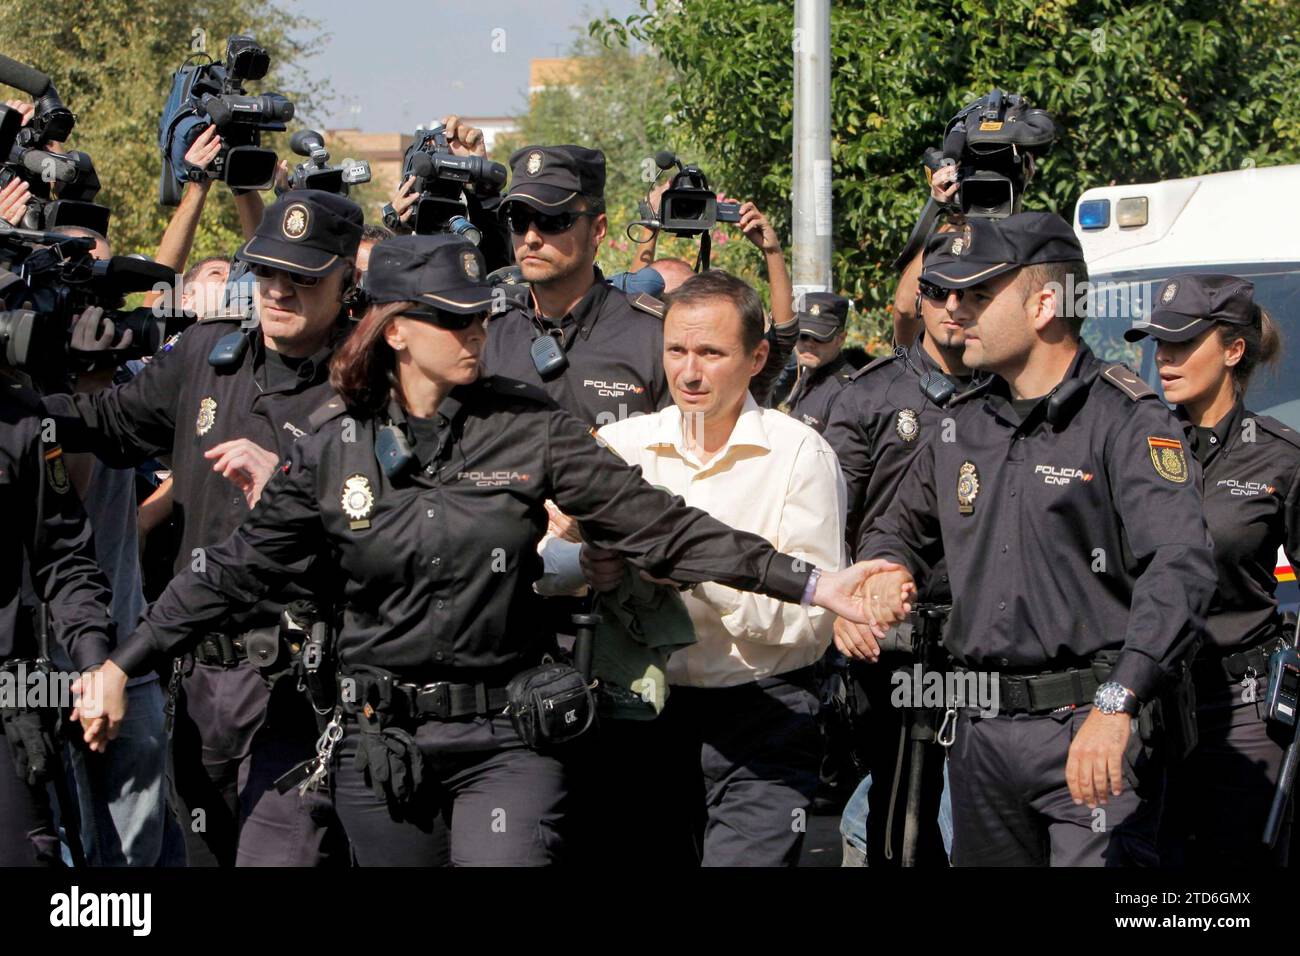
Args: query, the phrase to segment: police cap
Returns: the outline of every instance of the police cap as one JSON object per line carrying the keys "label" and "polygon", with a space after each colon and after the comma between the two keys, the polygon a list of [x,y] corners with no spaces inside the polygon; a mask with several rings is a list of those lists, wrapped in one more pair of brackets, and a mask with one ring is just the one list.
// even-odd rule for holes
{"label": "police cap", "polygon": [[1187,274],[1174,277],[1164,282],[1156,294],[1149,317],[1136,323],[1123,334],[1127,341],[1135,342],[1148,335],[1163,341],[1184,342],[1194,338],[1217,322],[1246,326],[1254,322],[1258,311],[1253,299],[1254,283],[1231,275],[1209,274]]}
{"label": "police cap", "polygon": [[514,152],[509,160],[512,171],[511,184],[503,202],[519,200],[543,212],[558,212],[566,209],[580,197],[597,200],[603,200],[606,175],[605,157],[602,151],[575,145],[528,146]]}
{"label": "police cap", "polygon": [[341,260],[355,257],[362,234],[363,214],[361,207],[346,197],[319,190],[289,190],[265,209],[262,219],[253,236],[236,254],[237,259],[286,271],[315,275],[322,275]]}
{"label": "police cap", "polygon": [[[367,296],[374,303],[410,301],[426,308],[414,310],[437,324],[439,311],[468,316],[487,311],[493,302],[493,288],[485,279],[486,272],[483,254],[474,244],[462,237],[448,234],[406,235],[383,240],[373,248],[365,281]],[[445,323],[455,327],[464,327],[459,323]]]}
{"label": "police cap", "polygon": [[1023,212],[998,220],[971,218],[960,230],[932,235],[927,242],[921,280],[942,288],[960,289],[976,285],[1009,271],[1028,265],[1084,259],[1083,249],[1071,226],[1058,215],[1042,212]]}

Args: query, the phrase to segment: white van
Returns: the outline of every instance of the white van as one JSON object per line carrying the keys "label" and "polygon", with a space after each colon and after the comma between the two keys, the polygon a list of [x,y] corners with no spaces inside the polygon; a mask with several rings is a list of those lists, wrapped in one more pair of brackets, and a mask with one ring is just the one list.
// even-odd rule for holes
{"label": "white van", "polygon": [[[1159,290],[1164,280],[1180,273],[1203,272],[1237,275],[1255,283],[1255,298],[1280,325],[1284,349],[1276,371],[1257,370],[1246,397],[1247,406],[1300,430],[1300,164],[1258,168],[1145,184],[1088,189],[1076,204],[1074,226],[1083,246],[1092,284],[1087,297],[1090,310],[1083,334],[1100,358],[1127,363],[1159,391],[1150,338],[1134,345],[1122,341],[1122,332],[1149,311],[1152,294]],[[1295,571],[1279,551],[1279,599],[1286,608],[1300,603]]]}

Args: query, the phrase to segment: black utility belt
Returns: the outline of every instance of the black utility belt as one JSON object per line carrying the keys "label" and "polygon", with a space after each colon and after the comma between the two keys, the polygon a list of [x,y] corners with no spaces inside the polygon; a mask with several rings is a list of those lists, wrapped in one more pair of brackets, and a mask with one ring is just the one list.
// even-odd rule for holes
{"label": "black utility belt", "polygon": [[1238,683],[1253,670],[1253,676],[1262,677],[1267,676],[1270,658],[1279,649],[1289,645],[1285,637],[1276,637],[1247,650],[1221,656],[1194,660],[1192,666],[1194,679],[1207,684],[1222,680],[1230,684]]}
{"label": "black utility belt", "polygon": [[[1112,666],[1110,662],[1095,661],[1089,668],[1068,668],[1064,670],[1030,675],[998,675],[998,711],[999,715],[1024,714],[1045,714],[1068,707],[1075,707],[1092,703],[1098,687],[1107,680]],[[974,672],[968,668],[954,666],[953,670],[959,674]]]}
{"label": "black utility belt", "polygon": [[264,667],[275,661],[280,647],[280,629],[278,625],[251,629],[235,635],[212,633],[203,638],[193,651],[196,662],[206,665],[231,668],[247,661],[258,667]]}
{"label": "black utility belt", "polygon": [[351,715],[365,712],[367,706],[372,713],[398,720],[452,719],[471,715],[484,716],[503,714],[510,698],[505,688],[490,687],[483,683],[466,684],[443,681],[423,684],[401,682],[391,675],[353,672],[339,675],[339,700],[345,712]]}

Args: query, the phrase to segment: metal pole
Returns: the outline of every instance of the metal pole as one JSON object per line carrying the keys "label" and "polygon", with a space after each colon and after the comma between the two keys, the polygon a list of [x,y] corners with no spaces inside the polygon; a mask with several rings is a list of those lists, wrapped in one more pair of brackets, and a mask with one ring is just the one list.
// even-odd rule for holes
{"label": "metal pole", "polygon": [[830,70],[830,0],[795,0],[795,28],[792,46],[794,57],[794,111],[792,235],[793,283],[796,300],[803,292],[832,290],[831,233]]}

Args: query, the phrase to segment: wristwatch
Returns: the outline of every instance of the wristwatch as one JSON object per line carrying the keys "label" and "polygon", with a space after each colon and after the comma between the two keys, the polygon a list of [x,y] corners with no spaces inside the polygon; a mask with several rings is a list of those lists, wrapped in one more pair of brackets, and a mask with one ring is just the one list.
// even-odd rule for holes
{"label": "wristwatch", "polygon": [[1110,715],[1125,713],[1131,716],[1137,716],[1139,709],[1139,702],[1135,693],[1117,682],[1109,681],[1100,685],[1095,694],[1093,703],[1095,708],[1102,714]]}
{"label": "wristwatch", "polygon": [[817,583],[821,576],[821,569],[814,567],[808,576],[801,599],[801,606],[806,607],[811,604],[815,595]]}

